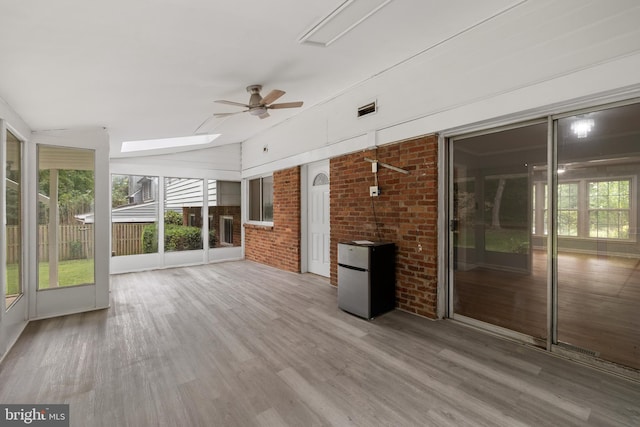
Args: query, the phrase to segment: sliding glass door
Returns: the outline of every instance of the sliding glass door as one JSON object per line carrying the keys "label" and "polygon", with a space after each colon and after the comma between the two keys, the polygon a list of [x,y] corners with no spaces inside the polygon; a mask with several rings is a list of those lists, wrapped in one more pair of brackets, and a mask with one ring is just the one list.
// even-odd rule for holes
{"label": "sliding glass door", "polygon": [[[597,111],[592,111],[561,118],[557,122],[558,166],[558,246],[557,293],[558,297],[557,320],[557,341],[581,352],[640,369],[640,243],[638,234],[640,190],[638,184],[640,173],[640,103]],[[561,202],[562,193],[568,193],[570,202]]]}
{"label": "sliding glass door", "polygon": [[[638,227],[640,220],[640,103],[597,108],[545,119],[539,122],[454,137],[449,142],[450,167],[449,188],[450,295],[449,316],[460,320],[523,338],[553,351],[564,351],[640,369],[640,245]],[[556,168],[549,173],[549,164]]]}
{"label": "sliding glass door", "polygon": [[452,212],[450,224],[453,257],[452,274],[455,285],[453,289],[453,314],[458,317],[463,316],[540,339],[546,338],[547,303],[546,298],[546,239],[537,237],[532,233],[535,223],[532,206],[536,189],[536,181],[545,176],[547,152],[547,127],[545,122],[453,139],[451,143],[452,163]]}

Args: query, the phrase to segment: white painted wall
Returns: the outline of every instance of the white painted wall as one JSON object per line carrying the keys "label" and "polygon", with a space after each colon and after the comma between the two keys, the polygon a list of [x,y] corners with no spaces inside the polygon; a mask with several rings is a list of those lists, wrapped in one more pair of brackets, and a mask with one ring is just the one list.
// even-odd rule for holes
{"label": "white painted wall", "polygon": [[[291,119],[244,142],[242,146],[242,176],[247,177],[391,142],[483,122],[510,121],[565,109],[638,96],[640,87],[640,4],[633,0],[609,2],[572,0],[548,0],[525,3],[494,19],[427,50],[318,106],[306,110]],[[379,112],[362,118],[356,118],[356,108],[373,100],[378,100]]]}

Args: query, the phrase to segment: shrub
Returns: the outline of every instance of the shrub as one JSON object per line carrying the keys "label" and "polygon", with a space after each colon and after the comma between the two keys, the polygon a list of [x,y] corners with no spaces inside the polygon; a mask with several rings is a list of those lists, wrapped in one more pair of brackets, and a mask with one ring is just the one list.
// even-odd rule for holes
{"label": "shrub", "polygon": [[216,247],[216,237],[215,230],[211,229],[209,231],[209,248],[213,248]]}
{"label": "shrub", "polygon": [[83,250],[83,246],[81,242],[77,240],[70,242],[70,259],[79,259],[84,258]]}
{"label": "shrub", "polygon": [[201,229],[197,227],[185,226],[180,225],[166,224],[165,227],[165,251],[178,251],[187,250],[202,249],[202,240]]}
{"label": "shrub", "polygon": [[143,227],[142,238],[143,253],[158,253],[158,237],[157,228],[156,224],[150,224]]}
{"label": "shrub", "polygon": [[[165,224],[164,236],[165,251],[175,251],[203,249],[202,243],[202,230],[197,227],[169,224]],[[142,235],[142,239],[143,253],[157,253],[158,249],[157,228],[156,224],[151,224],[144,227]],[[215,230],[210,230],[209,235],[209,242],[211,248],[215,245]]]}
{"label": "shrub", "polygon": [[183,225],[183,219],[181,214],[175,211],[166,211],[164,217],[164,222],[165,224],[176,225],[180,226]]}

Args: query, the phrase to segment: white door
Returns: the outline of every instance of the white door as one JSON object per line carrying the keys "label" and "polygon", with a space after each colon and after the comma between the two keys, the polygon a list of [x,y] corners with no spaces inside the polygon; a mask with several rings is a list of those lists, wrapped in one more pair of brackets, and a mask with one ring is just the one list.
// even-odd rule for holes
{"label": "white door", "polygon": [[109,307],[110,218],[108,134],[101,129],[82,131],[47,131],[32,134],[33,151],[31,161],[38,178],[29,197],[29,221],[34,232],[29,236],[28,261],[29,271],[38,272],[30,283],[29,314],[30,319],[44,318]]}
{"label": "white door", "polygon": [[308,193],[308,234],[308,271],[322,276],[329,277],[330,273],[330,227],[329,204],[329,193],[330,189],[329,180],[329,160],[309,165],[308,170],[308,181],[307,185]]}

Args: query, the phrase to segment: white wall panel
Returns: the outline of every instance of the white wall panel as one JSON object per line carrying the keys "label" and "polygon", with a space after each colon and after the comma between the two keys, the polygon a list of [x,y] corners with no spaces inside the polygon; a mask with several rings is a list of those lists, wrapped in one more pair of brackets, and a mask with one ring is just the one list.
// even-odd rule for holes
{"label": "white wall panel", "polygon": [[172,154],[142,157],[120,158],[114,158],[110,160],[111,173],[127,173],[196,178],[207,178],[227,180],[240,180],[241,150],[240,144],[229,144],[229,145]]}

